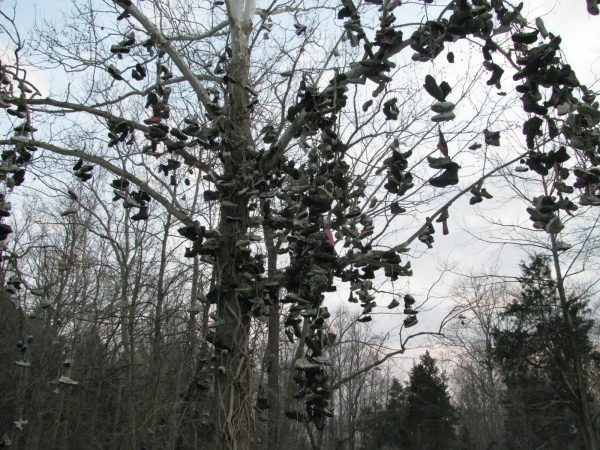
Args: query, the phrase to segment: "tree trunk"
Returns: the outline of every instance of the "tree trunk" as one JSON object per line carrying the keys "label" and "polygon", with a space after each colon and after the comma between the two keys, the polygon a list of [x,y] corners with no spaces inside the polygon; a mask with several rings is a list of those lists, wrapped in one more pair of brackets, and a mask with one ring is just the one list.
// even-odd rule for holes
{"label": "tree trunk", "polygon": [[588,388],[587,375],[583,366],[580,353],[575,339],[574,332],[575,327],[569,309],[558,254],[556,246],[556,236],[551,234],[552,254],[556,274],[557,286],[561,308],[565,322],[569,339],[569,344],[575,371],[575,382],[578,404],[580,423],[582,429],[581,437],[585,448],[591,450],[597,450],[599,449],[593,420],[588,401]]}
{"label": "tree trunk", "polygon": [[167,260],[167,253],[168,234],[171,223],[171,215],[167,215],[162,241],[160,262],[156,292],[156,301],[154,315],[152,350],[152,374],[154,386],[153,405],[151,424],[153,432],[154,447],[162,447],[158,440],[160,433],[158,433],[158,407],[160,400],[162,380],[162,357],[161,353],[162,347],[162,340],[163,304],[166,296],[164,279]]}
{"label": "tree trunk", "polygon": [[225,369],[217,371],[215,392],[218,411],[219,448],[235,450],[251,449],[251,393],[248,345],[250,325],[250,304],[243,289],[248,288],[248,282],[243,279],[241,272],[251,263],[250,255],[237,247],[236,242],[248,233],[248,194],[239,192],[245,187],[251,188],[243,174],[246,162],[254,151],[250,129],[248,93],[245,87],[248,83],[249,59],[248,41],[251,25],[235,19],[230,12],[232,36],[231,45],[232,55],[229,65],[229,77],[236,81],[228,83],[225,115],[214,120],[224,128],[223,161],[224,179],[235,180],[235,186],[221,189],[222,199],[231,202],[236,206],[221,203],[219,230],[223,242],[217,253],[215,266],[217,291],[217,310],[219,318],[225,321],[224,325],[217,327],[214,341],[217,363]]}
{"label": "tree trunk", "polygon": [[[270,305],[269,314],[267,350],[267,397],[269,405],[267,431],[267,450],[277,450],[279,447],[279,427],[280,405],[280,392],[279,377],[280,373],[279,356],[279,331],[280,321],[278,304]],[[272,232],[267,226],[264,230],[267,253],[267,268],[269,280],[275,277],[276,271],[277,255]]]}

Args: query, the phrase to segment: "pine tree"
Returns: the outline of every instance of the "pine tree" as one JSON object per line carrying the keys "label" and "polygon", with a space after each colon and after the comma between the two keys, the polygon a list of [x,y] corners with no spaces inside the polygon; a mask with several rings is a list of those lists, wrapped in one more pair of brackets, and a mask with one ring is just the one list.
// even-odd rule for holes
{"label": "pine tree", "polygon": [[454,408],[450,402],[445,376],[440,371],[434,358],[427,351],[421,358],[419,363],[412,368],[408,385],[406,389],[407,401],[407,416],[406,420],[407,432],[407,440],[404,448],[424,450],[449,449],[454,448],[456,441],[456,433],[454,427],[456,421]]}
{"label": "pine tree", "polygon": [[[494,331],[495,346],[494,350],[506,384],[505,402],[509,412],[506,425],[510,435],[509,448],[579,448],[581,444],[578,429],[579,398],[574,387],[575,373],[573,355],[569,343],[570,338],[547,257],[535,254],[528,264],[522,263],[521,292],[504,314],[504,327]],[[584,363],[588,364],[594,356],[589,337],[592,322],[585,318],[585,302],[578,297],[569,297],[567,306],[574,325],[573,332],[579,355],[583,355]]]}
{"label": "pine tree", "polygon": [[391,383],[386,404],[380,408],[374,407],[368,408],[363,412],[364,422],[364,427],[363,434],[364,436],[362,449],[396,449],[405,448],[401,445],[406,441],[406,392],[399,380],[394,378]]}

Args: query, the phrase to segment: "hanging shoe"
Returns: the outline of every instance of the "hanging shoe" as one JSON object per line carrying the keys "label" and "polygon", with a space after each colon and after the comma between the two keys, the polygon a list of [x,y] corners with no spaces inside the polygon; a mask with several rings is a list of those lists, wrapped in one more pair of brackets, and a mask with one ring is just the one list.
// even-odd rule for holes
{"label": "hanging shoe", "polygon": [[449,233],[447,222],[449,218],[449,213],[447,208],[444,208],[440,214],[440,216],[436,219],[436,223],[442,223],[443,231],[443,235],[448,235]]}
{"label": "hanging shoe", "polygon": [[421,233],[418,237],[419,241],[420,241],[426,244],[429,249],[433,248],[433,245],[434,239],[432,235],[428,233]]}
{"label": "hanging shoe", "polygon": [[488,192],[486,188],[481,188],[479,192],[482,197],[488,199],[492,199],[493,197],[493,195]]}
{"label": "hanging shoe", "polygon": [[437,169],[444,169],[448,167],[452,162],[452,161],[449,156],[440,157],[438,158],[430,156],[427,156],[427,161],[429,165],[430,168]]}
{"label": "hanging shoe", "polygon": [[445,170],[441,175],[432,178],[428,181],[432,186],[441,188],[453,185],[455,185],[459,182],[458,171],[461,167],[456,163],[452,162],[447,166]]}
{"label": "hanging shoe", "polygon": [[456,118],[456,116],[454,112],[450,111],[450,112],[441,113],[433,116],[431,118],[432,121],[438,123],[452,120]]}
{"label": "hanging shoe", "polygon": [[116,80],[120,81],[124,80],[124,79],[120,71],[113,65],[109,65],[107,69],[108,73]]}
{"label": "hanging shoe", "polygon": [[[123,207],[127,209],[132,208],[142,208],[143,205],[139,203],[139,202],[135,200],[132,195],[127,195],[124,200],[123,205]],[[114,192],[116,196],[118,195],[116,189]]]}
{"label": "hanging shoe", "polygon": [[75,208],[68,208],[60,212],[61,217],[65,217],[76,214],[77,213],[77,209]]}
{"label": "hanging shoe", "polygon": [[437,147],[440,152],[446,157],[448,156],[448,146],[443,134],[441,130],[442,129],[438,127],[438,142]]}
{"label": "hanging shoe", "polygon": [[398,300],[395,298],[393,298],[393,299],[387,307],[388,309],[392,309],[396,308],[400,304]]}
{"label": "hanging shoe", "polygon": [[9,224],[0,223],[0,241],[5,241],[9,234],[13,232],[12,228]]}
{"label": "hanging shoe", "polygon": [[500,132],[498,131],[494,132],[490,131],[486,128],[484,131],[484,136],[485,142],[487,145],[496,146],[500,146]]}
{"label": "hanging shoe", "polygon": [[131,216],[131,220],[133,221],[148,220],[149,216],[148,212],[148,208],[146,205],[145,207],[141,207],[137,213]]}
{"label": "hanging shoe", "polygon": [[67,376],[63,375],[58,378],[58,382],[61,384],[70,385],[78,385],[79,383],[79,382],[74,380]]}
{"label": "hanging shoe", "polygon": [[472,205],[474,205],[482,202],[483,201],[483,197],[476,195],[477,196],[472,196],[469,200],[469,204]]}
{"label": "hanging shoe", "polygon": [[405,308],[406,307],[410,307],[410,306],[415,304],[416,302],[415,298],[411,295],[410,294],[406,294],[404,297]]}
{"label": "hanging shoe", "polygon": [[415,326],[418,322],[417,316],[415,315],[409,315],[403,322],[405,327],[408,328]]}
{"label": "hanging shoe", "polygon": [[444,102],[446,97],[449,92],[444,92],[442,88],[437,83],[435,79],[430,75],[426,75],[425,80],[424,87],[428,94],[430,95],[439,102]]}
{"label": "hanging shoe", "polygon": [[514,43],[519,44],[527,45],[534,44],[537,40],[539,32],[538,30],[534,30],[530,32],[520,32],[512,34],[512,39]]}
{"label": "hanging shoe", "polygon": [[546,224],[545,229],[549,234],[557,234],[564,228],[564,224],[561,221],[558,216],[555,216]]}
{"label": "hanging shoe", "polygon": [[13,423],[18,430],[21,431],[22,431],[24,426],[28,424],[28,420],[24,420],[21,418],[19,419],[13,422]]}
{"label": "hanging shoe", "polygon": [[572,248],[572,246],[562,241],[558,241],[557,243],[556,241],[556,250],[562,252],[562,251],[566,251]]}
{"label": "hanging shoe", "polygon": [[0,217],[9,217],[11,213],[10,212],[11,208],[10,207],[10,203],[2,203],[4,204],[0,204]]}
{"label": "hanging shoe", "polygon": [[447,113],[453,111],[455,108],[455,104],[451,102],[445,101],[446,102],[435,103],[429,108],[434,112],[439,114],[443,113]]}
{"label": "hanging shoe", "polygon": [[75,202],[79,201],[79,197],[77,193],[71,188],[68,188],[67,192],[71,200],[72,200]]}
{"label": "hanging shoe", "polygon": [[314,362],[310,361],[309,359],[305,357],[300,357],[302,358],[297,359],[294,364],[294,368],[297,370],[306,371],[311,371],[320,369],[321,365],[321,364]]}
{"label": "hanging shoe", "polygon": [[390,206],[390,210],[391,214],[395,215],[405,213],[406,211],[406,209],[400,206],[398,202],[392,202]]}
{"label": "hanging shoe", "polygon": [[383,106],[383,110],[385,117],[386,115],[386,120],[397,120],[397,119],[399,115],[399,109],[397,105],[397,98],[392,98],[384,103]]}

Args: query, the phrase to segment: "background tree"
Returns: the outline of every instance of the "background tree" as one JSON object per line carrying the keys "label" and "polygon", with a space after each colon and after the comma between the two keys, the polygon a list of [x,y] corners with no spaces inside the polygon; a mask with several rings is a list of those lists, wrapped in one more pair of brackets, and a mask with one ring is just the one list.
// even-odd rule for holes
{"label": "background tree", "polygon": [[[590,392],[580,393],[577,387],[577,375],[575,371],[575,358],[581,358],[584,369],[588,373],[593,359],[597,357],[591,345],[589,334],[592,323],[586,316],[584,300],[575,296],[568,299],[567,306],[574,328],[567,328],[547,257],[535,255],[528,264],[522,263],[521,291],[519,297],[512,303],[504,314],[505,321],[494,333],[495,343],[494,350],[506,383],[505,401],[510,412],[507,424],[507,432],[515,435],[508,447],[513,448],[545,446],[549,448],[580,448],[585,440],[585,419],[581,402],[590,403]],[[573,352],[570,343],[572,336],[577,344],[577,351]]]}
{"label": "background tree", "polygon": [[381,449],[388,448],[392,449],[397,448],[407,448],[406,444],[408,436],[408,431],[406,426],[407,414],[406,391],[398,379],[393,378],[387,394],[387,402],[373,405],[366,408],[363,412],[364,417],[362,426],[364,435],[363,448],[377,448]]}
{"label": "background tree", "polygon": [[453,448],[456,444],[456,434],[455,430],[456,416],[454,408],[451,404],[445,377],[437,367],[435,359],[430,356],[429,351],[420,357],[420,363],[415,365],[411,371],[409,381],[406,390],[406,422],[408,449],[432,449]]}
{"label": "background tree", "polygon": [[501,403],[504,388],[502,374],[495,358],[494,347],[494,333],[501,324],[502,316],[511,298],[511,278],[500,276],[498,268],[481,273],[472,273],[457,282],[452,291],[452,296],[456,303],[452,322],[441,341],[449,347],[452,363],[451,385],[461,429],[461,444],[463,448],[489,448],[504,449],[508,438],[504,428],[504,420],[511,413]]}

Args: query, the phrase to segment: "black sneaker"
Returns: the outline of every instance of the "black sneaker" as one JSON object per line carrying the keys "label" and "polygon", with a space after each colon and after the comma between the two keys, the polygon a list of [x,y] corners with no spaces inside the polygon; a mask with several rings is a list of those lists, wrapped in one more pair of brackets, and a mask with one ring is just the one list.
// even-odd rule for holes
{"label": "black sneaker", "polygon": [[409,315],[403,322],[405,327],[408,328],[409,328],[417,324],[418,322],[416,315]]}
{"label": "black sneaker", "polygon": [[400,304],[398,300],[395,298],[394,298],[387,307],[388,309],[392,309],[396,308]]}
{"label": "black sneaker", "polygon": [[132,221],[148,220],[149,217],[148,212],[148,207],[143,207],[138,211],[139,212],[130,217]]}
{"label": "black sneaker", "polygon": [[457,163],[451,162],[446,168],[444,172],[440,175],[436,177],[430,178],[429,182],[432,186],[441,188],[453,185],[456,185],[459,181],[458,175],[458,171],[460,167]]}
{"label": "black sneaker", "polygon": [[6,240],[9,234],[13,232],[12,227],[9,225],[8,224],[0,223],[0,240]]}
{"label": "black sneaker", "polygon": [[391,214],[395,215],[405,213],[406,211],[406,209],[400,206],[398,202],[392,202],[390,206],[390,210]]}

